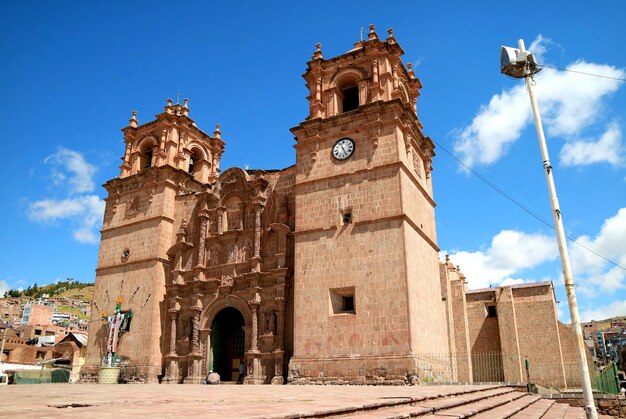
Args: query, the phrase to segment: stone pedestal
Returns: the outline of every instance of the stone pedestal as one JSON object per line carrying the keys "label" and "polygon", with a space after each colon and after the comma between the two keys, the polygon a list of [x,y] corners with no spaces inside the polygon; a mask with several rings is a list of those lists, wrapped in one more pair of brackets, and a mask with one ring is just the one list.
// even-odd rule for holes
{"label": "stone pedestal", "polygon": [[199,354],[193,354],[188,356],[188,374],[184,381],[185,384],[201,384],[204,380],[204,376],[202,371],[202,356]]}
{"label": "stone pedestal", "polygon": [[120,372],[120,367],[100,367],[99,371],[98,380],[98,384],[116,384],[119,382]]}
{"label": "stone pedestal", "polygon": [[177,384],[179,380],[178,366],[177,357],[175,356],[166,356],[166,362],[165,375],[161,382],[164,384]]}
{"label": "stone pedestal", "polygon": [[283,369],[283,351],[279,350],[275,350],[273,353],[274,357],[274,375],[271,381],[271,384],[284,384]]}
{"label": "stone pedestal", "polygon": [[247,369],[247,373],[244,379],[244,384],[263,384],[263,379],[261,373],[261,365],[260,352],[256,351],[254,352],[250,351],[246,353],[245,360]]}

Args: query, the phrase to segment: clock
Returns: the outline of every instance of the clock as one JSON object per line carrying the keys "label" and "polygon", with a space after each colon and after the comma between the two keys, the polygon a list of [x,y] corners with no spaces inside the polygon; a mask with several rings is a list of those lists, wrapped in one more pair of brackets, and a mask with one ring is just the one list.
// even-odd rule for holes
{"label": "clock", "polygon": [[355,144],[353,140],[347,137],[339,140],[335,143],[332,149],[332,155],[338,160],[344,160],[350,157],[353,153],[355,148]]}

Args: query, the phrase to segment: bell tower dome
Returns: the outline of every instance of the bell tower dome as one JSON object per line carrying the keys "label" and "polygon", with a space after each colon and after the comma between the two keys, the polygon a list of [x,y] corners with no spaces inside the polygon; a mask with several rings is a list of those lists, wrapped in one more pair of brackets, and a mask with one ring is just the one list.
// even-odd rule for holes
{"label": "bell tower dome", "polygon": [[[368,377],[381,381],[408,380],[407,375],[423,375],[425,354],[447,352],[448,336],[440,331],[447,327],[439,275],[431,175],[434,144],[424,133],[415,108],[421,84],[410,65],[406,67],[400,58],[404,53],[390,29],[386,41],[381,41],[371,24],[368,39],[356,43],[353,49],[337,57],[325,59],[319,43],[303,76],[309,91],[309,116],[292,131],[296,137],[294,308],[294,354],[290,363],[290,380],[295,381],[324,376],[364,383]],[[445,365],[428,363],[428,368],[446,371]]]}

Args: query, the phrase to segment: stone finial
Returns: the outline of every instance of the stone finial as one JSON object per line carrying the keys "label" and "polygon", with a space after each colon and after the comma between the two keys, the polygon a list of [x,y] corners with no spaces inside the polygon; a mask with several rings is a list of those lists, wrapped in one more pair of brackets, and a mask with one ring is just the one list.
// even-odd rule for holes
{"label": "stone finial", "polygon": [[168,114],[172,114],[173,112],[172,106],[172,102],[173,102],[171,98],[168,98],[167,100],[167,104],[164,108]]}
{"label": "stone finial", "polygon": [[378,38],[378,36],[374,29],[375,29],[375,25],[370,23],[369,28],[370,29],[368,35],[369,40],[379,39]]}
{"label": "stone finial", "polygon": [[408,63],[407,65],[408,69],[408,75],[412,78],[416,77],[415,76],[415,72],[413,70],[413,65],[412,63]]}
{"label": "stone finial", "polygon": [[445,260],[446,264],[448,261],[449,263],[450,257],[447,253],[445,256]]}
{"label": "stone finial", "polygon": [[182,115],[187,116],[188,116],[189,113],[188,100],[186,97],[184,100],[184,103],[181,109],[181,111]]}
{"label": "stone finial", "polygon": [[138,111],[134,110],[132,112],[132,116],[129,121],[130,125],[130,127],[135,128],[139,127],[138,126],[138,119],[136,118],[137,112]]}
{"label": "stone finial", "polygon": [[396,43],[396,39],[395,38],[393,35],[393,30],[394,29],[390,28],[388,30],[387,28],[388,36],[388,37],[386,41],[390,44],[392,44]]}
{"label": "stone finial", "polygon": [[214,138],[219,139],[221,139],[221,135],[220,124],[216,124],[216,128],[214,132]]}
{"label": "stone finial", "polygon": [[314,60],[317,59],[323,59],[321,47],[321,45],[322,44],[319,43],[315,44],[316,48],[316,49],[314,53],[311,58]]}

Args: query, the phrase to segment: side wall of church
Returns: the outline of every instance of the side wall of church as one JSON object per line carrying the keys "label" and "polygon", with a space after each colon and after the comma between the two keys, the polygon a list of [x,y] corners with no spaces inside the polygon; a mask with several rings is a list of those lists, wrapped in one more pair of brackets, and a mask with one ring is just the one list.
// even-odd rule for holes
{"label": "side wall of church", "polygon": [[531,380],[534,373],[541,377],[542,385],[560,387],[564,386],[563,363],[556,308],[552,287],[548,285],[542,286],[533,286],[510,288],[515,302],[517,334],[519,341],[519,352],[523,361],[524,356],[527,356],[531,366]]}
{"label": "side wall of church", "polygon": [[470,382],[472,379],[472,372],[471,355],[469,343],[467,309],[467,305],[465,297],[465,277],[447,260],[440,264],[441,287],[445,289],[445,304],[448,315],[449,345],[452,363],[452,381],[463,382]]}
{"label": "side wall of church", "polygon": [[439,354],[446,351],[449,346],[448,335],[446,328],[445,304],[442,300],[442,292],[440,282],[433,280],[439,277],[438,253],[421,237],[411,224],[406,222],[403,224],[407,274],[406,279],[409,302],[409,315],[412,350],[418,357],[429,354]]}

